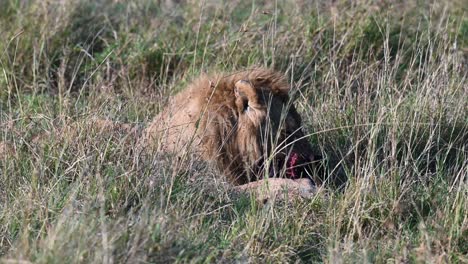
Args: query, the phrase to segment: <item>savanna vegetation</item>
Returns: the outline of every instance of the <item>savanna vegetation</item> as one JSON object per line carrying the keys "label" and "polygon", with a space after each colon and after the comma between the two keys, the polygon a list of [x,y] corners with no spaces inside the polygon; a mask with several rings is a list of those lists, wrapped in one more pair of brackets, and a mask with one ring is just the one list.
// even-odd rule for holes
{"label": "savanna vegetation", "polygon": [[[0,0],[0,263],[214,262],[295,262],[362,263],[367,262],[468,263],[468,179],[468,4],[465,0],[419,1],[292,1],[223,1],[80,0],[74,1]],[[203,72],[241,70],[255,66],[272,68],[285,73],[290,81],[296,106],[310,135],[309,141],[326,157],[326,170],[346,182],[324,184],[312,199],[263,203],[248,195],[235,193],[218,171],[190,154],[179,160],[163,153],[141,156],[135,155],[136,135],[117,129],[96,128],[90,120],[103,119],[143,128],[162,108],[171,94],[175,94]]]}

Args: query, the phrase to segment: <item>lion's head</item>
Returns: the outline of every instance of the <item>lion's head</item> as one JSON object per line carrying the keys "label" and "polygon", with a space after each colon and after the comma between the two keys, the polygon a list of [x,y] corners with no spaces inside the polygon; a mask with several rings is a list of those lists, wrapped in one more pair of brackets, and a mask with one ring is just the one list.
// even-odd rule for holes
{"label": "lion's head", "polygon": [[278,73],[266,70],[256,70],[234,75],[226,78],[225,83],[222,78],[213,89],[232,89],[235,103],[235,114],[227,119],[229,128],[228,130],[219,126],[224,131],[229,132],[223,136],[225,145],[224,150],[218,151],[222,155],[226,155],[227,159],[221,162],[223,167],[233,171],[229,173],[235,182],[243,183],[263,177],[266,173],[270,176],[284,176],[290,178],[296,178],[312,176],[315,162],[317,158],[313,153],[312,148],[303,130],[301,118],[288,96],[289,87],[284,77]]}
{"label": "lion's head", "polygon": [[[301,118],[288,96],[289,86],[283,75],[274,71],[262,69],[257,69],[228,75],[222,74],[210,76],[204,76],[195,81],[185,90],[172,99],[169,105],[147,130],[147,134],[151,134],[155,131],[165,131],[158,134],[163,137],[163,149],[178,152],[190,146],[196,148],[206,160],[215,160],[220,169],[227,175],[229,180],[236,184],[242,184],[262,178],[266,176],[294,178],[311,177],[318,158],[314,155],[307,136],[304,132]],[[167,128],[161,130],[162,125]]]}

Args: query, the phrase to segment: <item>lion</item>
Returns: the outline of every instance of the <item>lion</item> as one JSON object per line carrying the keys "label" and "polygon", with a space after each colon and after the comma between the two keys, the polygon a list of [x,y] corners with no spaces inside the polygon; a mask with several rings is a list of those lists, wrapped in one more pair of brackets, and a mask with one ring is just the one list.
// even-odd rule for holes
{"label": "lion", "polygon": [[186,153],[190,150],[201,156],[205,161],[214,161],[220,171],[226,176],[228,181],[237,186],[270,177],[276,177],[292,179],[309,178],[316,184],[320,184],[314,174],[321,157],[314,154],[303,127],[301,118],[288,95],[290,88],[284,75],[276,71],[262,68],[257,68],[227,75],[223,74],[203,75],[197,79],[184,90],[170,99],[167,107],[162,110],[147,127],[143,132],[142,141],[145,148],[156,148],[162,152]]}

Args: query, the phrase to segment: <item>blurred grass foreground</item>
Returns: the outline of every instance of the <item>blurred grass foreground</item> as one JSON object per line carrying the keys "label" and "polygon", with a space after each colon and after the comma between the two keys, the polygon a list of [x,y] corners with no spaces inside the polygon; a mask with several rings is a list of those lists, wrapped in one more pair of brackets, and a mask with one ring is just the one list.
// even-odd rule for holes
{"label": "blurred grass foreground", "polygon": [[[291,262],[366,263],[468,263],[467,186],[468,162],[468,33],[467,2],[463,0],[419,1],[299,1],[214,1],[168,0],[164,1],[78,0],[0,0],[0,263],[106,263],[229,262],[276,263]],[[144,127],[163,107],[169,96],[183,89],[194,78],[203,72],[240,70],[255,66],[261,66],[285,72],[291,84],[293,97],[307,130],[312,132],[309,141],[326,156],[328,172],[346,177],[345,187],[326,185],[310,200],[261,204],[248,195],[236,194],[218,171],[191,156],[182,161],[163,154],[144,158],[134,157],[135,138],[121,131],[94,129],[89,120],[102,119]]]}

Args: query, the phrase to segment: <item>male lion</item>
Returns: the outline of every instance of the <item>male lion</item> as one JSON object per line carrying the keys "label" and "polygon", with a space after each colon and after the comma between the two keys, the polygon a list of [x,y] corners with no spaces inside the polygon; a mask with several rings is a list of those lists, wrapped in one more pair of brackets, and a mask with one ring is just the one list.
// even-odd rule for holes
{"label": "male lion", "polygon": [[188,88],[171,99],[168,105],[143,132],[144,146],[156,146],[163,151],[185,153],[190,148],[206,160],[213,160],[231,183],[238,185],[261,179],[266,175],[272,177],[284,177],[293,179],[312,176],[317,157],[313,155],[312,148],[303,131],[301,119],[288,95],[289,86],[285,77],[277,72],[265,69],[254,69],[228,75],[216,74],[212,76],[204,75],[193,82]]}

